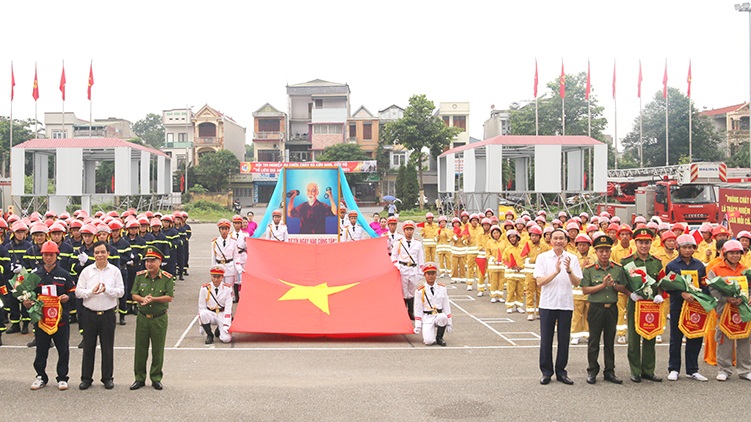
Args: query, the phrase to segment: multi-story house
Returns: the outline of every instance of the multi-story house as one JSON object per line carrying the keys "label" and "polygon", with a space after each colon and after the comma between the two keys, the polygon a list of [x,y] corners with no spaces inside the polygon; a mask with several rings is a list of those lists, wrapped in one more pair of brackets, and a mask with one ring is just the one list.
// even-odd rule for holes
{"label": "multi-story house", "polygon": [[469,120],[470,106],[469,102],[441,102],[436,113],[444,122],[448,126],[461,128],[463,131],[459,133],[455,139],[451,143],[450,148],[467,145],[469,142],[469,134],[468,130],[469,126]]}
{"label": "multi-story house", "polygon": [[741,142],[747,142],[749,138],[749,107],[748,103],[742,103],[717,109],[707,110],[701,111],[700,114],[709,117],[719,132],[724,136],[726,141],[724,147],[728,158]]}
{"label": "multi-story house", "polygon": [[237,157],[238,161],[244,161],[246,136],[246,129],[238,124],[231,118],[207,105],[205,105],[193,116],[194,128],[194,164],[199,165],[202,154],[219,151],[224,149],[230,151]]}
{"label": "multi-story house", "polygon": [[371,159],[375,159],[376,150],[378,145],[379,135],[379,119],[375,116],[365,107],[361,106],[347,121],[348,131],[347,142],[351,143],[355,143],[359,145],[364,153]]}
{"label": "multi-story house", "polygon": [[193,114],[190,108],[163,110],[162,115],[162,122],[165,132],[165,138],[162,150],[172,158],[171,163],[173,172],[175,172],[180,168],[184,168],[186,163],[186,156],[188,163],[192,162],[194,154],[193,148],[194,134]]}
{"label": "multi-story house", "polygon": [[483,124],[483,140],[502,135],[509,135],[509,126],[510,114],[508,110],[500,110],[492,109],[489,117]]}
{"label": "multi-story house", "polygon": [[105,119],[95,119],[91,122],[77,118],[73,112],[66,112],[65,114],[58,112],[46,112],[44,115],[45,131],[48,138],[56,139],[67,138],[112,138],[128,140],[137,137],[131,128],[131,122],[127,120],[112,117]]}
{"label": "multi-story house", "polygon": [[286,161],[285,147],[286,139],[287,116],[285,112],[280,111],[268,103],[267,103],[253,113],[254,127],[252,140],[254,147],[254,161],[260,161],[273,162]]}

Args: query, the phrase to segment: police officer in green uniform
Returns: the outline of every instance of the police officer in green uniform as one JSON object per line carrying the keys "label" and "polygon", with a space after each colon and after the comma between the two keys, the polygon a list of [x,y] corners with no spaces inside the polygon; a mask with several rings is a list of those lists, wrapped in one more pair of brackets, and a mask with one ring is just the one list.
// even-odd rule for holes
{"label": "police officer in green uniform", "polygon": [[[640,287],[640,282],[627,275],[626,287],[630,296],[627,307],[628,339],[628,350],[627,354],[631,371],[631,381],[637,383],[644,379],[656,382],[661,382],[662,378],[655,376],[655,339],[647,340],[638,335],[635,329],[635,301],[643,299],[633,292]],[[645,268],[647,275],[658,281],[658,275],[662,268],[662,264],[660,260],[649,253],[653,237],[651,230],[647,228],[639,228],[634,231],[633,236],[636,246],[636,252],[622,259],[620,265],[625,266],[632,262],[638,267]]]}
{"label": "police officer in green uniform", "polygon": [[145,386],[146,374],[146,366],[148,355],[149,343],[151,343],[152,353],[152,361],[149,374],[153,388],[159,390],[163,388],[161,381],[163,376],[162,370],[166,335],[168,323],[167,310],[174,296],[174,276],[159,269],[164,256],[159,249],[153,246],[146,247],[144,258],[146,269],[137,273],[131,292],[133,300],[139,304],[139,308],[136,323],[136,331],[134,364],[135,382],[129,387],[133,391]]}
{"label": "police officer in green uniform", "polygon": [[593,244],[597,257],[597,261],[583,269],[583,277],[580,285],[584,294],[588,295],[589,307],[587,318],[589,326],[587,383],[596,384],[596,377],[600,369],[598,362],[598,357],[600,349],[600,337],[603,336],[604,359],[605,363],[604,380],[617,384],[622,384],[622,380],[617,377],[614,372],[615,363],[614,348],[618,312],[617,308],[618,292],[627,292],[625,287],[626,281],[625,273],[620,264],[610,260],[612,247],[614,242],[608,235],[601,235],[593,240]]}

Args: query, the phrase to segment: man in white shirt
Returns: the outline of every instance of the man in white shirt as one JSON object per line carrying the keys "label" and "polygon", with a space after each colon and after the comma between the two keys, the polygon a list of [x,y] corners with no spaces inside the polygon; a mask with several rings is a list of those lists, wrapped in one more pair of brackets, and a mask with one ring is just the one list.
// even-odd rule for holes
{"label": "man in white shirt", "polygon": [[[243,219],[241,215],[234,215],[232,219],[232,228],[230,236],[235,237],[238,248],[237,262],[243,269],[247,260],[246,245],[246,239],[250,236],[242,229]],[[236,284],[242,284],[241,274],[238,274]]]}
{"label": "man in white shirt", "polygon": [[272,212],[272,222],[267,227],[265,234],[265,239],[277,241],[282,242],[287,242],[288,238],[288,233],[287,226],[281,222],[282,215],[282,211],[279,209],[277,209]]}
{"label": "man in white shirt", "polygon": [[[565,370],[568,359],[571,323],[574,306],[573,297],[573,287],[578,286],[582,278],[582,272],[576,256],[564,250],[568,241],[566,232],[561,229],[555,229],[551,235],[551,244],[553,250],[540,254],[537,258],[533,275],[541,288],[540,305],[540,330],[541,334],[540,353],[540,369],[543,376],[540,382],[545,385],[550,383],[552,375],[555,374],[558,381],[568,385],[574,384]],[[555,367],[553,365],[552,347],[556,323],[557,323],[558,346]]]}
{"label": "man in white shirt", "polygon": [[391,260],[400,272],[404,299],[410,319],[414,321],[413,307],[414,309],[414,295],[420,276],[420,269],[424,263],[424,250],[421,242],[413,238],[415,227],[415,223],[408,219],[403,225],[404,237],[394,244],[391,255]]}
{"label": "man in white shirt", "polygon": [[78,389],[85,390],[92,386],[96,347],[98,337],[101,346],[102,356],[101,361],[102,381],[106,389],[113,389],[114,340],[116,321],[115,312],[119,302],[119,298],[124,295],[124,285],[121,271],[114,265],[109,263],[109,248],[105,242],[98,241],[93,244],[94,264],[84,268],[79,276],[76,292],[76,297],[83,300],[83,316],[80,320],[83,330],[83,350],[81,383]]}
{"label": "man in white shirt", "polygon": [[[210,269],[211,283],[203,284],[199,292],[198,305],[198,313],[201,326],[207,336],[204,344],[213,344],[214,336],[218,337],[222,342],[227,343],[231,341],[232,337],[228,330],[231,324],[232,318],[233,291],[232,286],[222,283],[224,272],[224,267],[216,265]],[[218,326],[213,333],[211,328],[212,324]]]}
{"label": "man in white shirt", "polygon": [[221,219],[216,223],[219,230],[220,236],[212,240],[211,266],[220,265],[224,267],[224,283],[229,284],[233,286],[235,303],[239,300],[240,286],[239,279],[241,282],[241,275],[244,270],[237,260],[240,254],[236,239],[229,235],[231,223],[226,219]]}
{"label": "man in white shirt", "polygon": [[357,223],[358,216],[358,212],[352,209],[348,214],[349,222],[349,226],[345,229],[345,233],[341,240],[342,242],[346,242],[355,241],[363,239],[364,235],[364,231],[362,226]]}
{"label": "man in white shirt", "polygon": [[398,222],[397,218],[393,216],[389,216],[387,220],[388,231],[383,235],[387,237],[387,247],[389,256],[390,256],[394,245],[398,243],[398,241],[402,239],[404,236],[396,231]]}

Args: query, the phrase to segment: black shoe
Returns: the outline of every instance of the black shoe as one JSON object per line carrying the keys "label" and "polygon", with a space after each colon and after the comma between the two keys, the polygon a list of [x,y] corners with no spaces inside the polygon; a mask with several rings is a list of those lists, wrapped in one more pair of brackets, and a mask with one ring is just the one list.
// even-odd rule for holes
{"label": "black shoe", "polygon": [[616,384],[622,384],[623,382],[623,380],[622,380],[615,375],[613,374],[609,375],[605,375],[604,380]]}
{"label": "black shoe", "polygon": [[91,387],[92,383],[91,381],[82,381],[79,385],[79,390],[86,390]]}
{"label": "black shoe", "polygon": [[206,345],[213,344],[214,336],[214,335],[211,329],[211,325],[209,324],[202,324],[202,327],[207,336],[205,342]]}
{"label": "black shoe", "polygon": [[641,377],[643,379],[649,380],[655,382],[662,382],[662,378],[654,375],[655,374],[642,374]]}
{"label": "black shoe", "polygon": [[131,390],[136,390],[141,388],[145,386],[145,382],[143,381],[136,381],[128,388]]}
{"label": "black shoe", "polygon": [[438,328],[437,326],[436,337],[436,343],[440,346],[445,347],[446,343],[443,338],[447,328],[444,325],[443,327],[439,326]]}
{"label": "black shoe", "polygon": [[556,376],[557,381],[561,382],[567,385],[573,385],[574,383],[574,381],[570,379],[567,375],[564,375],[560,376]]}
{"label": "black shoe", "polygon": [[641,377],[639,376],[631,375],[630,378],[631,381],[635,383],[640,383],[641,381]]}
{"label": "black shoe", "polygon": [[126,325],[125,316],[125,314],[120,314],[119,321],[119,325],[123,326]]}
{"label": "black shoe", "polygon": [[77,315],[75,314],[71,314],[70,317],[70,321],[68,322],[73,323],[77,323]]}
{"label": "black shoe", "polygon": [[179,276],[178,280],[182,281],[185,279],[181,276]]}
{"label": "black shoe", "polygon": [[186,269],[183,273],[184,276],[189,276],[189,274],[187,270]]}
{"label": "black shoe", "polygon": [[29,333],[29,322],[24,322],[22,326],[21,333],[21,334],[25,335]]}
{"label": "black shoe", "polygon": [[546,385],[550,383],[551,381],[551,376],[543,376],[540,381],[541,386],[542,385]]}
{"label": "black shoe", "polygon": [[448,345],[447,344],[443,338],[439,338],[441,339],[436,339],[436,343],[440,346],[444,347]]}
{"label": "black shoe", "polygon": [[213,344],[214,340],[214,336],[212,334],[211,336],[207,336],[205,340],[205,344],[208,345]]}
{"label": "black shoe", "polygon": [[109,390],[114,388],[114,384],[113,380],[109,379],[111,380],[106,380],[103,382],[105,389],[107,389]]}
{"label": "black shoe", "polygon": [[592,374],[588,374],[586,380],[587,383],[592,385],[596,384],[596,375]]}
{"label": "black shoe", "polygon": [[77,347],[78,349],[82,349],[84,345],[84,340],[82,339],[80,343],[79,343]]}
{"label": "black shoe", "polygon": [[0,332],[0,346],[2,346],[2,332]]}
{"label": "black shoe", "polygon": [[19,323],[15,323],[11,325],[11,326],[6,332],[6,334],[10,334],[17,333],[21,331]]}
{"label": "black shoe", "polygon": [[[27,343],[26,345],[29,349],[30,348],[36,347],[36,339],[33,339],[33,340]],[[50,346],[52,346],[52,342],[50,342]]]}
{"label": "black shoe", "polygon": [[153,382],[152,383],[152,387],[157,390],[162,390],[163,388],[163,386],[161,382],[159,381],[155,381]]}

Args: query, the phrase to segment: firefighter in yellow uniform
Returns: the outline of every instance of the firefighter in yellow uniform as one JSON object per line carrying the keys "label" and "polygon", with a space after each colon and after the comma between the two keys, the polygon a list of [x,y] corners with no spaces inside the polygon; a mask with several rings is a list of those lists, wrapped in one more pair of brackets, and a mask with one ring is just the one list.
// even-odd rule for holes
{"label": "firefighter in yellow uniform", "polygon": [[452,230],[447,227],[447,216],[440,216],[438,220],[439,222],[439,226],[437,230],[437,240],[436,245],[437,263],[439,270],[439,275],[450,276],[451,274],[451,242],[453,234]]}
{"label": "firefighter in yellow uniform", "polygon": [[[573,287],[574,307],[571,326],[571,344],[575,345],[579,344],[581,338],[588,338],[589,334],[589,327],[587,319],[588,311],[589,307],[588,296],[583,294],[581,287]],[[585,234],[579,234],[574,240],[577,250],[575,254],[582,269],[598,261],[597,260],[595,250],[591,247],[592,243],[592,239]]]}
{"label": "firefighter in yellow uniform", "polygon": [[470,217],[470,222],[468,228],[469,234],[469,244],[468,244],[466,261],[467,269],[467,291],[471,290],[476,281],[478,281],[478,271],[476,259],[479,255],[481,244],[483,240],[483,230],[480,224],[480,217],[476,214],[472,214]]}
{"label": "firefighter in yellow uniform", "polygon": [[502,292],[503,287],[501,282],[503,272],[502,255],[505,243],[502,238],[502,232],[499,226],[491,226],[490,232],[491,238],[486,242],[485,247],[486,256],[488,261],[488,278],[491,303],[501,302],[505,302]]}
{"label": "firefighter in yellow uniform", "polygon": [[511,229],[507,231],[506,236],[509,244],[504,248],[502,255],[502,259],[508,269],[505,270],[506,288],[506,303],[507,313],[513,313],[515,309],[518,313],[525,313],[523,299],[525,279],[525,274],[520,271],[523,269],[523,260],[521,257],[522,247],[519,243],[520,238],[516,230]]}
{"label": "firefighter in yellow uniform", "polygon": [[712,224],[704,222],[698,230],[702,237],[702,241],[698,243],[697,248],[693,255],[693,257],[701,261],[706,265],[710,260],[714,258],[713,251],[715,248],[714,241],[712,237]]}
{"label": "firefighter in yellow uniform", "polygon": [[[624,224],[619,227],[616,235],[617,239],[616,243],[611,250],[611,261],[618,263],[624,258],[636,252],[632,239],[632,230],[630,226]],[[627,342],[627,330],[626,309],[629,296],[619,292],[617,305],[618,309],[618,316],[616,328],[617,343],[624,344]]]}
{"label": "firefighter in yellow uniform", "polygon": [[577,255],[576,241],[576,237],[580,234],[580,230],[579,225],[576,221],[571,221],[565,224],[565,229],[568,235],[569,242],[567,244],[564,248],[565,251],[575,255]]}
{"label": "firefighter in yellow uniform", "polygon": [[743,248],[741,257],[740,264],[747,268],[751,268],[751,252],[749,249],[751,245],[751,232],[743,230],[736,235],[736,239],[742,244]]}
{"label": "firefighter in yellow uniform", "polygon": [[[660,248],[650,253],[661,261],[663,271],[667,265],[667,264],[679,256],[676,246],[677,246],[676,241],[677,237],[674,232],[668,230],[663,232],[660,238],[661,246]],[[667,316],[669,313],[669,305],[670,301],[667,299],[668,293],[663,293],[664,300],[661,305],[663,311],[662,318],[663,327],[666,327],[667,321]],[[662,343],[662,337],[657,335],[656,340],[657,343]]]}
{"label": "firefighter in yellow uniform", "polygon": [[546,243],[542,241],[542,230],[537,224],[528,229],[530,238],[527,244],[529,249],[525,261],[525,286],[527,321],[533,321],[536,315],[539,319],[539,303],[541,291],[541,287],[537,286],[536,281],[533,276],[534,267],[538,255],[544,252],[551,250],[551,247]]}
{"label": "firefighter in yellow uniform", "polygon": [[466,267],[465,263],[467,250],[466,249],[469,236],[464,234],[462,230],[461,222],[459,218],[453,218],[452,221],[451,239],[452,267],[451,283],[460,283],[466,281]]}
{"label": "firefighter in yellow uniform", "polygon": [[486,264],[484,269],[481,269],[478,263],[477,280],[477,289],[478,291],[477,296],[482,297],[487,288],[487,259],[486,250],[485,250],[487,241],[490,237],[491,218],[482,218],[481,224],[482,230],[482,235],[480,236],[479,245],[478,260],[484,259]]}
{"label": "firefighter in yellow uniform", "polygon": [[420,232],[422,239],[425,257],[425,262],[435,262],[436,260],[437,236],[439,225],[434,222],[434,217],[433,213],[429,212],[426,215],[426,221]]}
{"label": "firefighter in yellow uniform", "polygon": [[[670,230],[670,225],[667,223],[662,223],[658,224],[651,222],[648,224],[648,228],[652,229],[656,232],[655,238],[650,248],[650,254],[654,255],[663,247],[662,236],[664,233]],[[657,230],[653,229],[656,224]]]}

